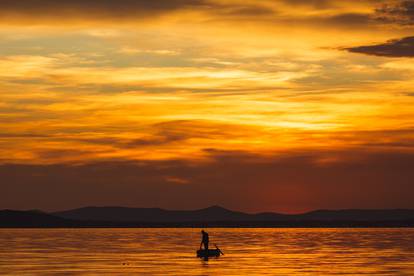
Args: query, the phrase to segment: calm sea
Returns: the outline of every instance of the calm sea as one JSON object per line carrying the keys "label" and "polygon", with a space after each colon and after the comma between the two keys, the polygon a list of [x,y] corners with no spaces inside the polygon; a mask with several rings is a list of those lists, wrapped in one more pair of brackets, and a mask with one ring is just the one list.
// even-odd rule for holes
{"label": "calm sea", "polygon": [[199,229],[0,229],[0,275],[66,275],[77,274],[90,275],[105,274],[109,275],[128,274],[151,275],[334,275],[342,274],[359,275],[369,274],[376,275],[414,275],[414,229],[207,229],[210,235],[211,243],[217,243],[225,255],[218,258],[211,258],[207,261],[195,257],[195,252],[199,245],[200,236]]}

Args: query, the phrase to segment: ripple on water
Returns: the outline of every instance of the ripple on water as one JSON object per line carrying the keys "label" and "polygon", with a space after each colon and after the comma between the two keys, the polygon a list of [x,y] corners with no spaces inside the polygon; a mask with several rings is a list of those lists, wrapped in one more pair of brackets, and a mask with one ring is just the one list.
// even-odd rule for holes
{"label": "ripple on water", "polygon": [[414,274],[414,229],[208,229],[213,243],[217,243],[226,255],[205,261],[195,257],[195,251],[199,245],[200,234],[198,229],[0,229],[0,275],[59,274],[73,273],[80,274],[120,274],[143,273],[157,275],[304,275],[318,274],[323,275],[353,274],[364,275],[377,275]]}

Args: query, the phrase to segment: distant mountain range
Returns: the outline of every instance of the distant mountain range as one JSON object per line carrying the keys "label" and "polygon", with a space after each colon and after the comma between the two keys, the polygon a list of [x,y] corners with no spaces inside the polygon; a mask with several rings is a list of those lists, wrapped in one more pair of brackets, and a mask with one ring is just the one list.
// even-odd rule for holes
{"label": "distant mountain range", "polygon": [[218,206],[213,206],[208,208],[188,211],[179,211],[156,208],[97,207],[87,207],[59,212],[49,213],[38,211],[24,211],[0,210],[0,227],[414,227],[414,210],[403,209],[375,210],[319,210],[301,214],[291,215],[275,213],[263,213],[251,214],[229,210]]}
{"label": "distant mountain range", "polygon": [[24,227],[60,227],[67,227],[76,226],[77,223],[68,219],[63,218],[59,217],[36,211],[26,211],[4,210],[0,210],[0,227],[17,227],[15,228]]}

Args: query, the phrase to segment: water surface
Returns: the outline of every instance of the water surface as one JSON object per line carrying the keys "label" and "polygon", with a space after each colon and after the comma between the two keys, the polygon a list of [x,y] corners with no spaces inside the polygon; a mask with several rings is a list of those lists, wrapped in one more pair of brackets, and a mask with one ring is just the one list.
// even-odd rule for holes
{"label": "water surface", "polygon": [[414,275],[414,229],[207,229],[210,235],[211,243],[217,243],[226,255],[219,258],[211,258],[207,261],[195,257],[195,252],[199,245],[200,236],[199,229],[0,229],[0,275],[56,275],[81,274],[85,275],[108,274],[173,275],[334,275],[342,274],[359,275]]}

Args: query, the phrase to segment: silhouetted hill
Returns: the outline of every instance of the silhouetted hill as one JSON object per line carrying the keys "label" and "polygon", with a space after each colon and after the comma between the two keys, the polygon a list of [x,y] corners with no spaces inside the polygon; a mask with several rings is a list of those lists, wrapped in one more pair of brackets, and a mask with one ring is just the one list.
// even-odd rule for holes
{"label": "silhouetted hill", "polygon": [[156,208],[137,208],[115,207],[88,207],[77,209],[53,213],[53,215],[59,216],[65,218],[77,220],[127,222],[213,222],[226,222],[248,221],[252,222],[263,221],[386,221],[409,220],[414,220],[414,210],[403,210],[403,209],[389,210],[319,210],[307,213],[295,215],[290,215],[275,213],[265,213],[251,214],[229,210],[218,206],[213,206],[204,209],[185,211],[168,210]]}
{"label": "silhouetted hill", "polygon": [[300,215],[296,215],[296,217],[302,220],[317,220],[319,221],[330,220],[355,221],[379,221],[408,220],[414,220],[414,210],[400,209],[386,209],[382,210],[378,209],[371,210],[357,209],[351,209],[349,210],[318,210],[314,211],[304,214]]}
{"label": "silhouetted hill", "polygon": [[0,210],[0,227],[68,227],[72,226],[76,224],[74,221],[52,215],[37,211],[26,211],[4,210]]}
{"label": "silhouetted hill", "polygon": [[[213,206],[208,208],[188,211],[178,211],[155,208],[137,208],[115,207],[88,207],[60,212],[53,213],[54,215],[69,219],[82,220],[104,221],[125,222],[131,222],[135,221],[144,222],[189,222],[212,221],[252,221],[262,219],[260,215],[252,215],[240,212],[233,211],[217,206]],[[274,220],[278,214],[273,214],[273,218]]]}
{"label": "silhouetted hill", "polygon": [[292,215],[273,213],[265,213],[251,214],[229,210],[218,206],[196,210],[168,210],[157,208],[98,207],[87,207],[48,214],[38,210],[28,211],[20,211],[6,210],[0,211],[0,227],[414,227],[414,210],[397,209],[393,210],[319,210],[302,214]]}

